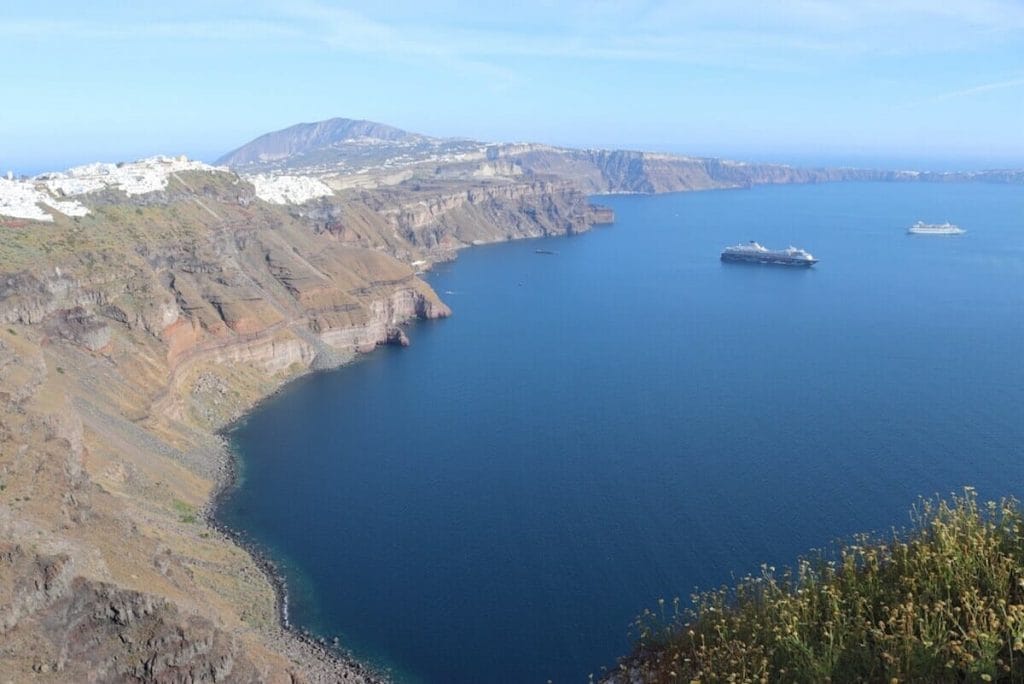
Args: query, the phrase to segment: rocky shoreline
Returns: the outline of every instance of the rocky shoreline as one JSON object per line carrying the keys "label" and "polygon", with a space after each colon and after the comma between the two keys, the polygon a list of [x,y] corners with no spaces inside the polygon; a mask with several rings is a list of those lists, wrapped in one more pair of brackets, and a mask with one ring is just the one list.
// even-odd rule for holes
{"label": "rocky shoreline", "polygon": [[[317,680],[364,682],[368,684],[383,684],[390,681],[386,674],[359,660],[341,646],[336,636],[332,643],[294,625],[289,618],[289,595],[286,579],[267,552],[241,532],[226,524],[217,517],[218,510],[237,485],[237,458],[241,457],[231,449],[228,436],[232,428],[231,424],[216,433],[222,447],[219,454],[217,487],[200,513],[208,526],[245,551],[265,576],[275,592],[277,619],[281,634],[273,640],[281,652],[299,655],[306,665],[315,664],[315,671],[307,672]],[[249,411],[279,392],[280,388],[259,401]]]}

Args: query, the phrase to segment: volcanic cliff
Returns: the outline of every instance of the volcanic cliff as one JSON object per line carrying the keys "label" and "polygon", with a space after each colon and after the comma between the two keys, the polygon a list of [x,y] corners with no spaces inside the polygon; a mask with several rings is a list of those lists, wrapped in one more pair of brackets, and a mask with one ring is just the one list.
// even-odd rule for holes
{"label": "volcanic cliff", "polygon": [[286,380],[311,368],[331,367],[378,345],[405,341],[401,326],[410,319],[446,317],[450,312],[416,271],[470,243],[585,231],[596,215],[579,191],[557,182],[485,183],[324,196],[301,204],[274,204],[258,198],[255,186],[228,169],[200,166],[171,171],[173,161],[156,159],[120,167],[135,179],[155,169],[167,171],[161,188],[131,194],[108,173],[83,171],[22,181],[30,191],[79,206],[70,217],[44,202],[29,207],[35,218],[0,217],[0,540],[0,670],[19,681],[31,675],[42,681],[278,681],[368,677],[367,673],[336,662],[279,630],[274,588],[249,554],[208,523],[202,512],[223,477],[227,456],[215,432]]}

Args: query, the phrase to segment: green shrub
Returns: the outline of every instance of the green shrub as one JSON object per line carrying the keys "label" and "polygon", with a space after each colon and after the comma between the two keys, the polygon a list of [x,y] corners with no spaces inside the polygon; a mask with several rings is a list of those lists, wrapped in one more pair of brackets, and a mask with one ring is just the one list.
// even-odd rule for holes
{"label": "green shrub", "polygon": [[174,510],[179,516],[180,522],[191,524],[197,522],[197,517],[195,508],[189,504],[183,501],[175,499],[172,503]]}
{"label": "green shrub", "polygon": [[678,601],[645,612],[636,620],[637,644],[634,653],[619,665],[650,682],[701,682],[1007,681],[1024,682],[1024,529],[1020,510],[1013,499],[979,507],[974,490],[968,487],[960,497],[923,500],[912,510],[913,528],[888,540],[859,537],[834,556],[803,560],[777,577],[773,568],[763,567],[760,576],[746,578],[737,586],[695,596],[692,609],[682,610]]}

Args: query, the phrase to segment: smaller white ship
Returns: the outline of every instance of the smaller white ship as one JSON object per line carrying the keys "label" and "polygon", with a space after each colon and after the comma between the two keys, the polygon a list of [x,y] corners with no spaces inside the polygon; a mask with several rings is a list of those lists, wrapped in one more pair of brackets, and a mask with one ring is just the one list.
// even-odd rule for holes
{"label": "smaller white ship", "polygon": [[908,229],[908,234],[923,235],[957,235],[964,234],[966,231],[958,226],[948,222],[941,224],[927,224],[922,221],[918,221]]}

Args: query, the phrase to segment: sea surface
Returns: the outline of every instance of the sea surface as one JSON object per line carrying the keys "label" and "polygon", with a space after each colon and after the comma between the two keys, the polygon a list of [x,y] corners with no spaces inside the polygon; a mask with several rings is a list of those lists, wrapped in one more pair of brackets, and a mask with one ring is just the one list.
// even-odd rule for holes
{"label": "sea surface", "polygon": [[[1024,188],[981,184],[832,184],[597,199],[615,208],[617,223],[577,237],[516,242],[468,249],[428,277],[455,312],[451,319],[412,324],[410,349],[383,348],[344,368],[300,378],[252,412],[230,435],[239,456],[240,486],[219,511],[223,521],[241,530],[280,564],[290,588],[292,621],[328,639],[338,635],[354,652],[406,682],[585,682],[630,649],[630,622],[642,609],[758,571],[760,564],[791,565],[800,554],[864,530],[885,533],[907,524],[916,497],[976,486],[981,497],[1024,496]],[[754,238],[771,247],[803,246],[821,260],[812,270],[720,263],[722,247]],[[961,237],[908,236],[905,229],[917,219],[957,222],[969,231]]]}

